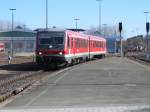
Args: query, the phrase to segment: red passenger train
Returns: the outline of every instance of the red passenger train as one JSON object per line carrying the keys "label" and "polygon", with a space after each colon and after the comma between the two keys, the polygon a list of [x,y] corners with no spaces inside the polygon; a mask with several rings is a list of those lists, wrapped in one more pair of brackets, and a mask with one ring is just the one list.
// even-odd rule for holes
{"label": "red passenger train", "polygon": [[37,35],[36,54],[36,62],[39,64],[43,64],[51,66],[58,66],[71,64],[75,63],[79,63],[79,62],[88,60],[94,58],[100,58],[106,55],[106,41],[104,38],[88,35],[77,32],[71,31],[72,30],[63,29],[51,28],[53,29],[42,30],[38,30]]}

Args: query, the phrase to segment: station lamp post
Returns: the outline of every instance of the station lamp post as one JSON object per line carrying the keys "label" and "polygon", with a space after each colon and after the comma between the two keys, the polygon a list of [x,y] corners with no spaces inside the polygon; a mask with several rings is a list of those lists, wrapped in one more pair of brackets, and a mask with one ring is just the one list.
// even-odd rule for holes
{"label": "station lamp post", "polygon": [[73,19],[75,20],[76,30],[78,29],[78,21],[81,20],[77,18]]}
{"label": "station lamp post", "polygon": [[12,31],[11,44],[11,55],[13,58],[13,37],[14,25],[14,11],[17,9],[8,9],[11,11],[12,15]]}
{"label": "station lamp post", "polygon": [[122,58],[123,54],[123,50],[122,39],[122,33],[123,27],[122,26],[122,22],[119,22],[119,27],[120,39],[120,54]]}
{"label": "station lamp post", "polygon": [[99,32],[101,35],[101,10],[102,12],[101,8],[102,2],[104,0],[95,0],[99,2]]}
{"label": "station lamp post", "polygon": [[46,0],[46,29],[48,29],[48,0]]}
{"label": "station lamp post", "polygon": [[107,24],[103,24],[104,28],[103,26],[104,30],[103,28],[104,32],[104,37],[106,37],[106,32]]}
{"label": "station lamp post", "polygon": [[148,15],[150,12],[144,12],[146,17],[146,22],[148,22]]}

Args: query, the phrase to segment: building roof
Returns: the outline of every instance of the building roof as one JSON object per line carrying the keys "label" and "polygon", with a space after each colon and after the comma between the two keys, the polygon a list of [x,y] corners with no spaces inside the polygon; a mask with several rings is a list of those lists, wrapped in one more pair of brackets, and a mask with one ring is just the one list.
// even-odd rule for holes
{"label": "building roof", "polygon": [[35,37],[36,35],[37,34],[33,32],[29,32],[17,31],[12,31],[14,32],[10,31],[6,31],[8,32],[0,32],[0,37]]}

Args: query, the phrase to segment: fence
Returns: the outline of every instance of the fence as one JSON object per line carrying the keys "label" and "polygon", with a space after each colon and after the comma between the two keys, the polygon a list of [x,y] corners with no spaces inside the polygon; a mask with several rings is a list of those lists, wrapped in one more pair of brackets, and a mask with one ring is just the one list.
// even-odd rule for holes
{"label": "fence", "polygon": [[35,50],[35,48],[36,44],[35,46],[36,42],[35,37],[12,37],[14,38],[10,37],[6,37],[8,38],[3,39],[5,38],[1,39],[3,38],[0,39],[0,43],[4,43],[5,45],[5,51],[11,51],[11,45],[13,49],[13,53],[26,52],[34,52]]}

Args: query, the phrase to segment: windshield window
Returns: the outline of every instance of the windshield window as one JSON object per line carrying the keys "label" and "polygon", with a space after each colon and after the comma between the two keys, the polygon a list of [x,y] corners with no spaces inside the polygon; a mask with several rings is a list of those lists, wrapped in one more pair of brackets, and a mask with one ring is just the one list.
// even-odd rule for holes
{"label": "windshield window", "polygon": [[54,44],[52,45],[59,44],[63,44],[64,36],[64,34],[62,33],[51,33],[45,34],[41,33],[43,34],[39,34],[39,44],[44,45],[44,44],[47,45]]}
{"label": "windshield window", "polygon": [[39,40],[41,45],[42,44],[48,44],[46,45],[53,44],[63,44],[63,37],[52,37],[48,38],[40,38]]}

